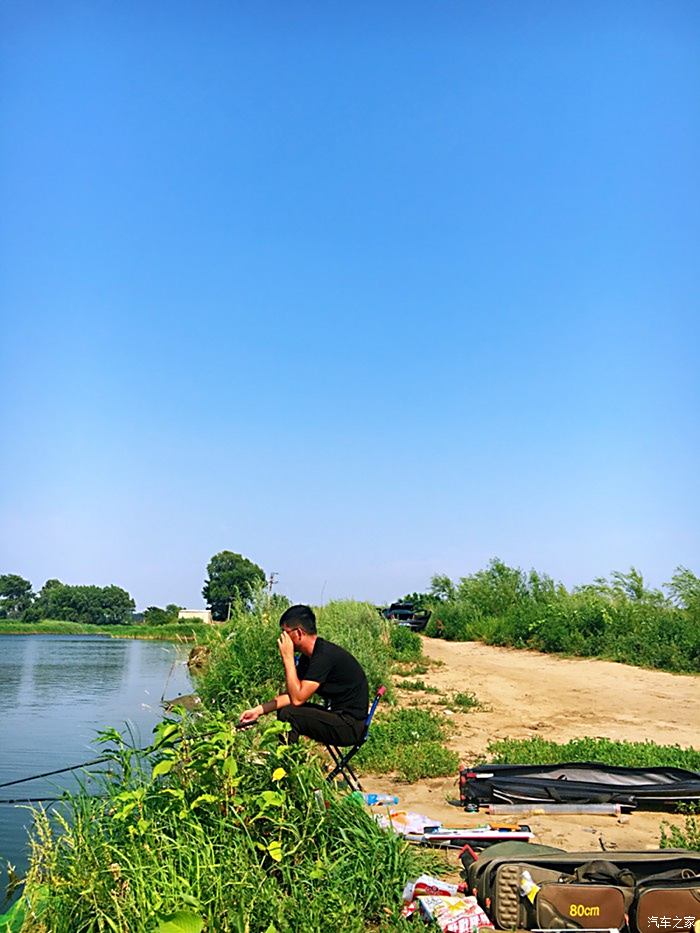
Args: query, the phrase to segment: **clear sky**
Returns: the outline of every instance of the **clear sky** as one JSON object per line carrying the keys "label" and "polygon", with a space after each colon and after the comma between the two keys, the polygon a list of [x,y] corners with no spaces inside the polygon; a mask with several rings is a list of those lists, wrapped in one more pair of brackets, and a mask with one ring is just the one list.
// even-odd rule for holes
{"label": "clear sky", "polygon": [[634,564],[657,586],[681,563],[700,573],[700,322],[700,6],[693,0],[557,0],[173,2],[6,0],[0,8],[0,368],[2,447],[0,462],[0,573],[19,572],[39,588],[46,579],[125,586],[142,606],[172,602],[199,607],[207,560],[220,549],[239,551],[279,576],[279,591],[310,603],[349,596],[382,602],[427,585],[434,572],[465,576],[497,555],[511,564],[547,572],[571,586]]}

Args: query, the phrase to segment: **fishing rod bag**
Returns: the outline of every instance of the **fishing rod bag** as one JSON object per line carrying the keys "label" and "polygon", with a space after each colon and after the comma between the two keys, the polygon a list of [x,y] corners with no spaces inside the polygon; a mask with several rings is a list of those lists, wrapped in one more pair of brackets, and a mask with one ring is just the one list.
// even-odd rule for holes
{"label": "fishing rod bag", "polygon": [[[677,892],[694,892],[692,877],[700,872],[700,853],[674,849],[606,853],[603,860],[600,852],[570,852],[522,843],[505,843],[488,848],[474,862],[462,855],[469,891],[475,894],[498,929],[589,929],[612,928],[625,929],[627,915],[635,913],[640,893],[653,894],[649,901],[650,908],[642,901],[642,916],[654,916],[653,910],[669,892],[672,899]],[[538,889],[531,900],[520,892],[525,871]],[[651,933],[651,926],[639,925],[638,933]],[[657,916],[668,916],[673,904],[667,901],[667,912]]]}
{"label": "fishing rod bag", "polygon": [[613,803],[627,808],[664,809],[675,808],[678,803],[700,803],[700,773],[672,767],[646,768],[615,767],[591,762],[546,765],[481,765],[460,770],[460,799],[464,808],[499,803],[534,805],[563,803],[574,804]]}
{"label": "fishing rod bag", "polygon": [[639,933],[649,933],[660,930],[697,930],[700,922],[700,873],[693,874],[689,869],[648,878],[638,883],[631,914],[631,926]]}

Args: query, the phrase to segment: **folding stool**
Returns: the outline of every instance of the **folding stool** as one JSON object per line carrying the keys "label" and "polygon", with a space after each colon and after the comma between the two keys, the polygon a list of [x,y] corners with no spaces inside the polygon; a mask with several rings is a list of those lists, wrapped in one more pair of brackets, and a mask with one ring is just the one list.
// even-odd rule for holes
{"label": "folding stool", "polygon": [[371,723],[380,699],[386,692],[385,686],[380,686],[377,691],[367,715],[361,737],[356,743],[343,753],[338,746],[329,744],[325,746],[335,764],[334,769],[327,775],[326,780],[332,782],[338,775],[342,775],[349,787],[354,791],[362,791],[361,784],[350,763],[351,760],[367,740]]}

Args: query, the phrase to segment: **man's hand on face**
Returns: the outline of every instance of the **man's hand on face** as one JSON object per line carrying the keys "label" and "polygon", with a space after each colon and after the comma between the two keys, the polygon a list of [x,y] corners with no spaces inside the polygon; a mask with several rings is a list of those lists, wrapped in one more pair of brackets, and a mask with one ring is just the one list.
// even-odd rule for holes
{"label": "man's hand on face", "polygon": [[284,630],[282,630],[277,642],[278,648],[283,661],[294,661],[294,644],[288,632]]}

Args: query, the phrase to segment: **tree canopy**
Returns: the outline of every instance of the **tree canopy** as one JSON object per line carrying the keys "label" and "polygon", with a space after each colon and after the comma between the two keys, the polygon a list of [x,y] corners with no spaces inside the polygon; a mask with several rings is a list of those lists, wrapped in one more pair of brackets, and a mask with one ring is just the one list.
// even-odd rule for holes
{"label": "tree canopy", "polygon": [[168,604],[165,609],[155,606],[151,606],[146,609],[143,615],[145,624],[150,625],[156,625],[176,624],[179,620],[179,612],[182,607],[175,604]]}
{"label": "tree canopy", "polygon": [[104,587],[92,586],[75,586],[64,584],[57,580],[52,579],[47,581],[30,608],[24,614],[25,620],[30,621],[45,619],[63,620],[89,624],[126,624],[131,622],[135,604],[128,592],[118,586],[112,585]]}
{"label": "tree canopy", "polygon": [[31,582],[16,574],[6,574],[0,576],[0,617],[11,618],[19,617],[31,604],[34,597]]}
{"label": "tree canopy", "polygon": [[225,550],[214,555],[207,565],[207,577],[202,592],[215,620],[223,621],[228,618],[230,605],[238,600],[248,607],[255,591],[265,583],[266,576],[262,568],[240,554]]}

